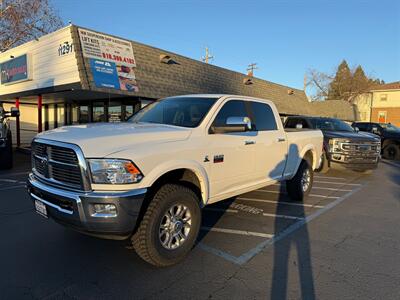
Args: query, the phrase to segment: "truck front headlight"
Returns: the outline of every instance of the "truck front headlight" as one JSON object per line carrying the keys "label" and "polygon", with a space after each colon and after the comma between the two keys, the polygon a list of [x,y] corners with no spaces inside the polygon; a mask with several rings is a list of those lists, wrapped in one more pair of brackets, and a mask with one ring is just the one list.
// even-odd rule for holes
{"label": "truck front headlight", "polygon": [[92,182],[96,184],[123,184],[136,183],[140,181],[144,176],[131,160],[113,159],[88,159],[92,177]]}
{"label": "truck front headlight", "polygon": [[339,152],[341,151],[340,146],[340,140],[338,139],[330,139],[329,142],[329,149],[331,153],[334,152]]}

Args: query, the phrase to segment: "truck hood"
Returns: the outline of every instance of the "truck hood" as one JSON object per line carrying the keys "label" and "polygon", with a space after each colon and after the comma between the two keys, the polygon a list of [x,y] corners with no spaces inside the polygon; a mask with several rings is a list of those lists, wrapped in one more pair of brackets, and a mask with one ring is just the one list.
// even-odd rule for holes
{"label": "truck hood", "polygon": [[160,124],[140,123],[130,123],[126,122],[122,123],[102,123],[67,126],[44,132],[35,137],[44,139],[75,144],[79,146],[87,157],[105,157],[113,153],[122,151],[143,144],[150,144],[154,145],[169,142],[184,140],[190,137],[191,129]]}
{"label": "truck hood", "polygon": [[380,138],[376,135],[364,132],[359,132],[337,131],[323,131],[324,137],[329,139],[332,138],[341,138],[345,139],[354,140],[360,142],[364,141],[365,142],[375,142],[373,141],[379,142]]}

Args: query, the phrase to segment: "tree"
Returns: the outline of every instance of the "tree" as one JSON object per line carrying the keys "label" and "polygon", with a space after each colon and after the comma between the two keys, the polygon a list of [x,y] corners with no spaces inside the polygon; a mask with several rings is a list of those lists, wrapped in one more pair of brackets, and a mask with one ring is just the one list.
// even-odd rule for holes
{"label": "tree", "polygon": [[330,84],[329,86],[328,99],[339,99],[346,98],[351,94],[352,90],[352,74],[346,60],[343,60],[340,65],[339,65],[334,78]]}
{"label": "tree", "polygon": [[7,50],[51,32],[55,31],[63,26],[63,22],[50,4],[48,0],[0,0],[0,52],[3,52]]}
{"label": "tree", "polygon": [[357,96],[367,91],[372,87],[384,83],[383,80],[376,79],[367,77],[361,65],[352,70],[351,70],[344,59],[337,68],[335,74],[331,75],[315,70],[309,70],[307,77],[309,78],[306,84],[312,91],[310,98],[315,101],[340,99],[347,101],[352,101]]}

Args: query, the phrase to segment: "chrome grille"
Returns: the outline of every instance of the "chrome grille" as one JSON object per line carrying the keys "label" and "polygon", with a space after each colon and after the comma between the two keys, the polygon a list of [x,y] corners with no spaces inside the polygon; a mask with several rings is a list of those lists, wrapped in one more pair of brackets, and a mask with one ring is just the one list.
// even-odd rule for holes
{"label": "chrome grille", "polygon": [[365,143],[353,143],[347,142],[349,143],[341,143],[341,146],[342,150],[352,152],[372,153],[375,153],[380,151],[380,144],[378,143],[369,143],[371,142]]}
{"label": "chrome grille", "polygon": [[81,190],[85,189],[84,182],[84,174],[82,174],[78,156],[74,149],[57,145],[34,141],[32,144],[32,165],[33,173],[41,179],[49,182],[49,183]]}

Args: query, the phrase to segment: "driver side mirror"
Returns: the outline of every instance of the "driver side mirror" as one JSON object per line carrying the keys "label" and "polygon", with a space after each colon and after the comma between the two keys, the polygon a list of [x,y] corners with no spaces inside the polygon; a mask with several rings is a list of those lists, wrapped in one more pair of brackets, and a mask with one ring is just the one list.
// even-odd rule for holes
{"label": "driver side mirror", "polygon": [[378,128],[376,127],[372,127],[372,133],[376,134],[377,135],[381,134],[380,133]]}
{"label": "driver side mirror", "polygon": [[245,132],[251,130],[251,121],[249,117],[228,117],[226,122],[227,123],[221,126],[212,126],[210,129],[210,133],[219,134],[224,133]]}
{"label": "driver side mirror", "polygon": [[360,131],[358,127],[354,127],[354,131],[357,133]]}
{"label": "driver side mirror", "polygon": [[20,116],[20,112],[18,108],[14,107],[12,107],[10,111],[10,116],[13,117],[18,117]]}

